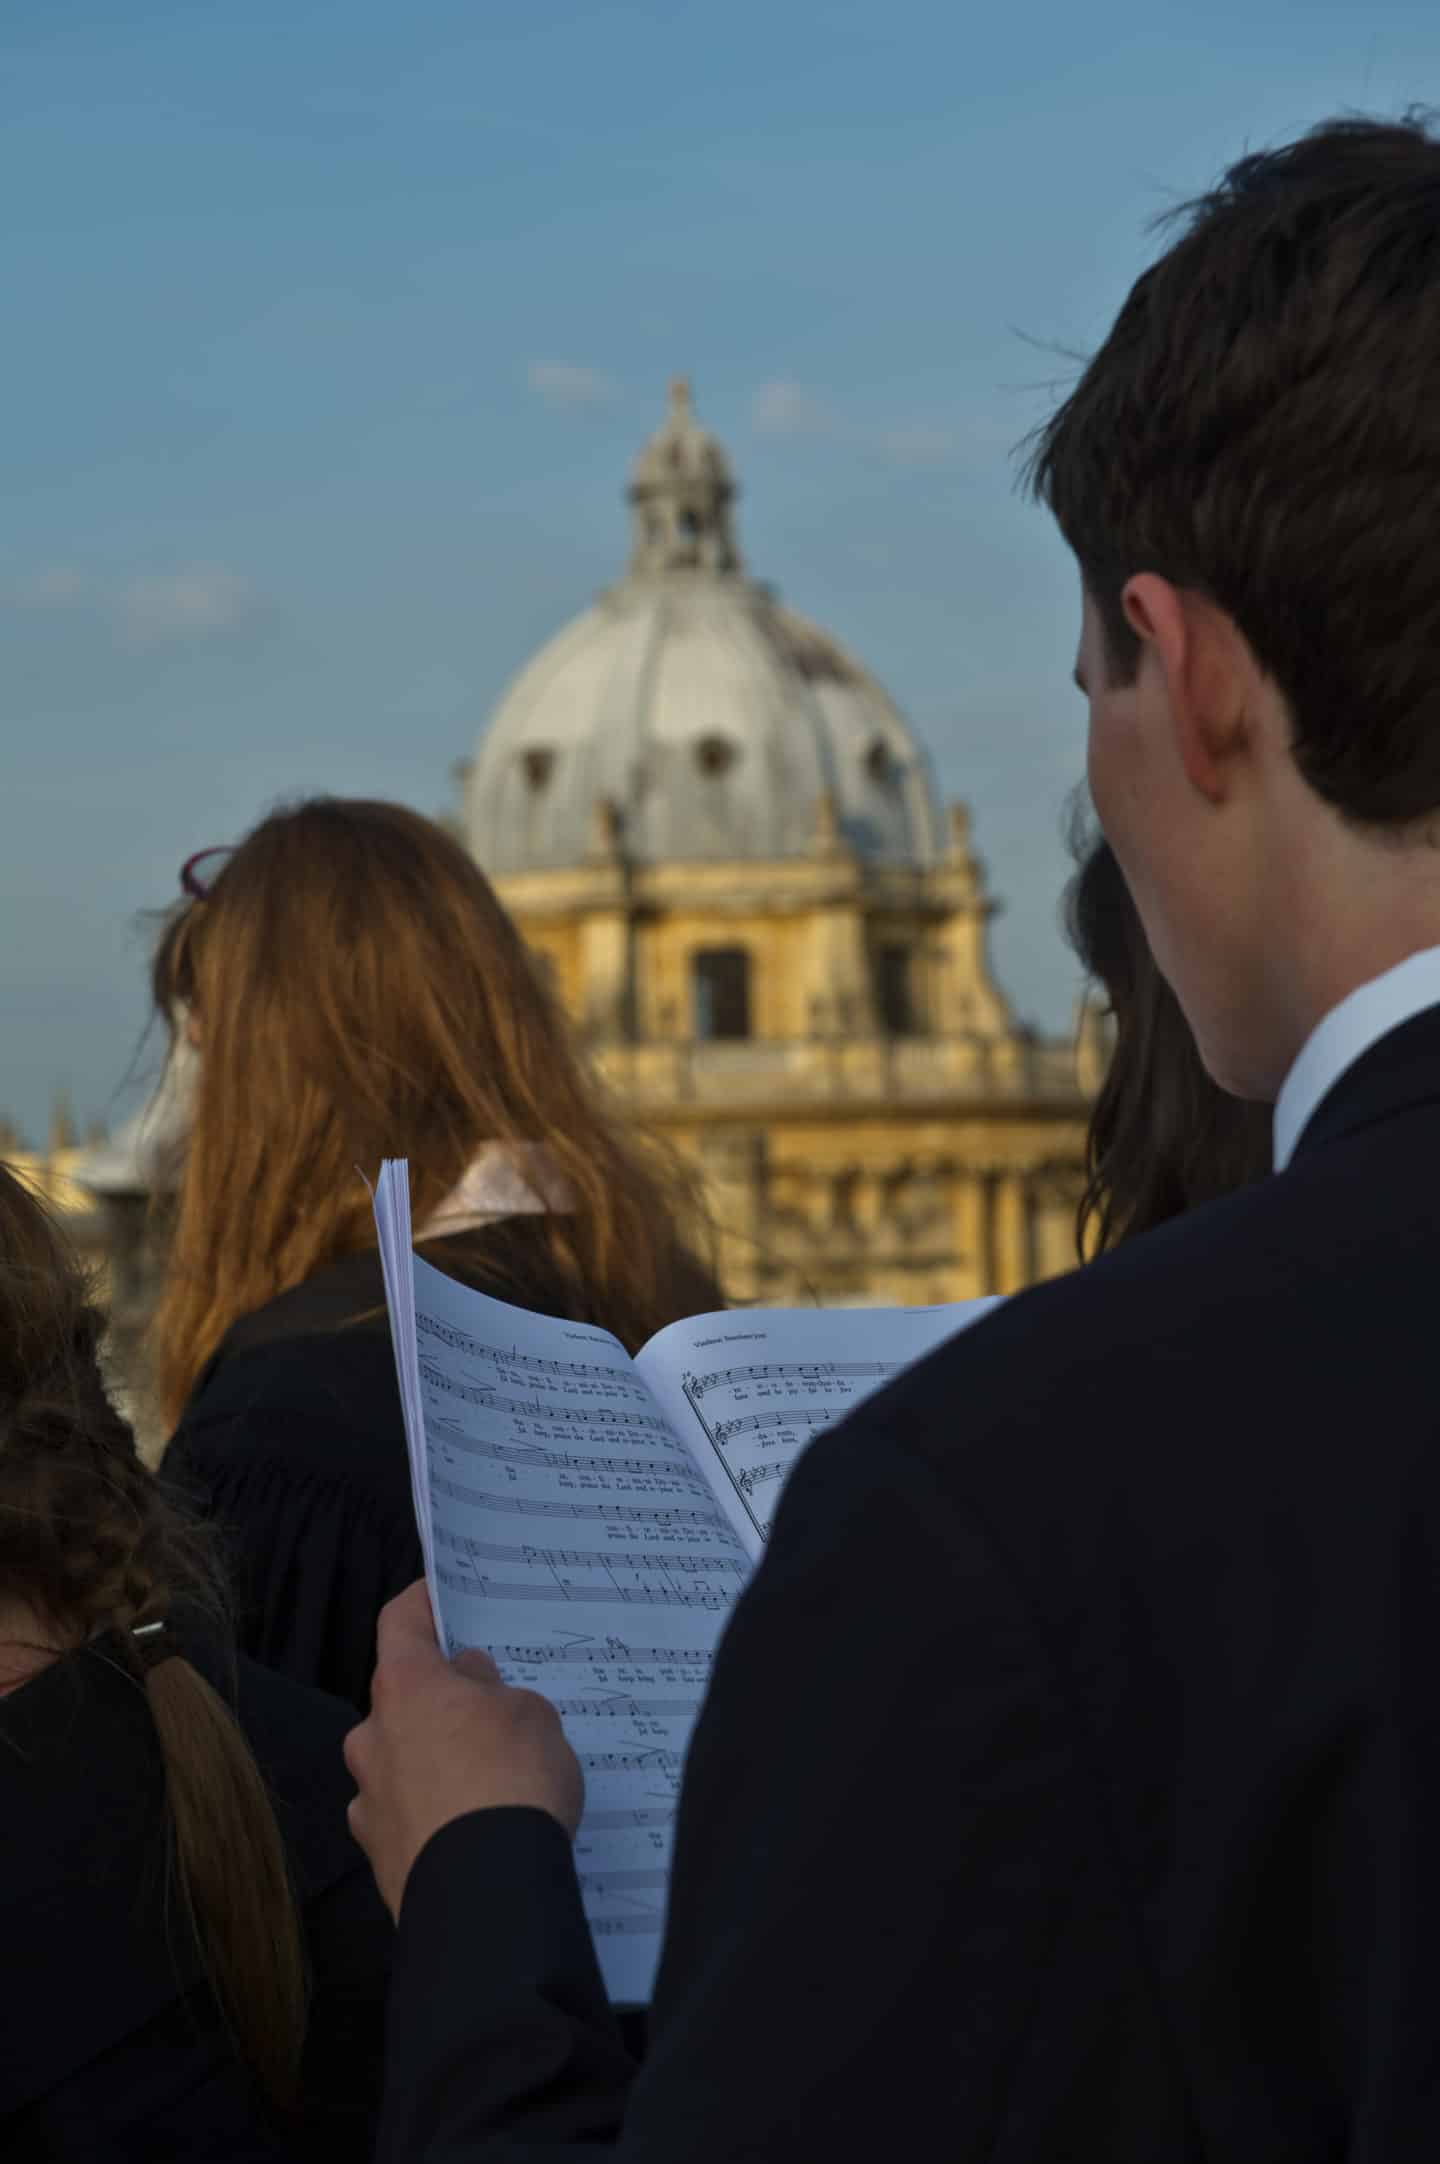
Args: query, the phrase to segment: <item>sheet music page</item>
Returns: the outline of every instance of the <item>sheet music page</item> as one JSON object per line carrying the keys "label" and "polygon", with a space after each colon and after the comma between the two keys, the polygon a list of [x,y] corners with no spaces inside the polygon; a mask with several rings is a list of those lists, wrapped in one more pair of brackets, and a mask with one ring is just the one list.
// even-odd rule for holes
{"label": "sheet music page", "polygon": [[577,1869],[608,1990],[616,2004],[649,2001],[663,1923],[674,1813],[683,1759],[724,1617],[749,1575],[753,1555],[721,1509],[619,1342],[599,1328],[540,1317],[464,1288],[416,1256],[413,1261],[414,1319],[433,1549],[433,1591],[453,1650],[476,1645],[492,1654],[506,1680],[536,1688],[556,1705],[584,1770],[587,1801],[576,1847]]}
{"label": "sheet music page", "polygon": [[736,1529],[749,1544],[767,1539],[786,1476],[809,1442],[896,1374],[998,1304],[1000,1295],[959,1303],[914,1309],[739,1310],[693,1318],[670,1325],[649,1341],[634,1363],[677,1433],[690,1439],[696,1456],[707,1456],[713,1483]]}

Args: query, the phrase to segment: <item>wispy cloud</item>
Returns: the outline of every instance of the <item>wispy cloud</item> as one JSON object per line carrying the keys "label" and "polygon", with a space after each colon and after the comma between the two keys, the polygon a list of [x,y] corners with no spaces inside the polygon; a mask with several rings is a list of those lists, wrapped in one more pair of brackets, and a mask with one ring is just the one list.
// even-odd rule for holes
{"label": "wispy cloud", "polygon": [[199,642],[234,629],[260,613],[260,596],[251,581],[222,566],[202,563],[131,577],[101,577],[61,564],[0,582],[0,608],[29,613],[69,611],[102,621],[121,645],[135,649]]}
{"label": "wispy cloud", "polygon": [[874,448],[898,463],[921,465],[934,465],[946,463],[956,455],[959,449],[958,439],[953,432],[939,427],[917,424],[878,431],[872,439]]}
{"label": "wispy cloud", "polygon": [[54,566],[0,584],[0,605],[24,611],[39,611],[77,606],[87,597],[90,585],[84,574],[68,566]]}
{"label": "wispy cloud", "polygon": [[590,368],[560,361],[535,361],[530,364],[528,372],[529,389],[554,410],[572,410],[592,408],[612,403],[618,395],[618,389],[609,378]]}
{"label": "wispy cloud", "polygon": [[877,427],[851,423],[812,390],[792,381],[778,379],[762,384],[752,400],[751,419],[757,433],[774,437],[829,439],[900,464],[930,466],[948,463],[961,448],[954,431],[918,422]]}
{"label": "wispy cloud", "polygon": [[258,612],[258,595],[249,581],[220,565],[194,565],[171,572],[136,578],[122,583],[113,595],[113,612],[122,637],[131,646],[144,647],[201,640],[241,624]]}
{"label": "wispy cloud", "polygon": [[761,386],[752,403],[752,424],[758,433],[777,436],[831,436],[841,432],[835,417],[815,396],[796,383],[784,380],[773,380]]}

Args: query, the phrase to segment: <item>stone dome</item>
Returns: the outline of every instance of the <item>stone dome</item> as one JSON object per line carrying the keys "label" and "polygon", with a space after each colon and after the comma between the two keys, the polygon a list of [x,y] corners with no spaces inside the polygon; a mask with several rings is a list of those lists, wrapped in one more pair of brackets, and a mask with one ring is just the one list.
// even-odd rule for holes
{"label": "stone dome", "polygon": [[735,484],[723,451],[694,419],[687,386],[676,384],[666,422],[639,454],[629,486],[635,537],[627,576],[542,648],[508,687],[482,735],[466,778],[462,830],[486,872],[499,877],[574,866],[617,846],[632,863],[778,859],[841,843],[877,866],[927,868],[944,852],[942,821],[926,757],[891,699],[839,644],[745,576],[732,529]]}

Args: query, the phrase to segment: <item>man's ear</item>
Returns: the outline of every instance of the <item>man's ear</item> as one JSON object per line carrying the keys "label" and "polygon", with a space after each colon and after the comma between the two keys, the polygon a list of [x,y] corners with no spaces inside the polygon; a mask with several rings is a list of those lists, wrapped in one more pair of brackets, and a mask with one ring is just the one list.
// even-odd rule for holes
{"label": "man's ear", "polygon": [[1140,669],[1151,669],[1168,713],[1177,757],[1191,786],[1211,803],[1222,803],[1231,791],[1234,758],[1245,742],[1245,692],[1250,652],[1231,619],[1202,596],[1177,587],[1155,574],[1141,573],[1128,580],[1120,595],[1126,618],[1142,646]]}

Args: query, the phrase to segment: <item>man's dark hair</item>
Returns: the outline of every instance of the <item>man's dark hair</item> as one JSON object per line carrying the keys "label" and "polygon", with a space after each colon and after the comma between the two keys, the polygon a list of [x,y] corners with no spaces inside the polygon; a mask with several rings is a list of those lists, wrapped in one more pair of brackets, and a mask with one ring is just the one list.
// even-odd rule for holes
{"label": "man's dark hair", "polygon": [[1139,650],[1119,602],[1127,578],[1146,570],[1207,596],[1232,618],[1291,709],[1297,765],[1313,790],[1355,820],[1399,824],[1440,808],[1440,145],[1426,116],[1393,123],[1335,119],[1286,147],[1240,159],[1213,191],[1175,213],[1184,231],[1133,287],[1106,341],[1038,440],[1029,464],[1030,484],[1055,515],[1105,627],[1108,667],[1122,681],[1133,675]]}

